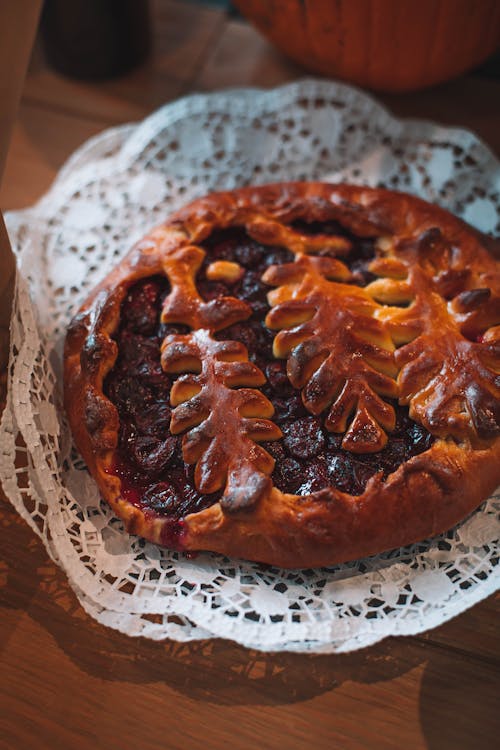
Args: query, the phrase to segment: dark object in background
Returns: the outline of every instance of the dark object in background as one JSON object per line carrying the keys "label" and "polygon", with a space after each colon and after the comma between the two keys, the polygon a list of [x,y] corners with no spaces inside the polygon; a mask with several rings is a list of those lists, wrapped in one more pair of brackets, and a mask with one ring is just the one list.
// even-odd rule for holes
{"label": "dark object in background", "polygon": [[48,63],[59,72],[70,77],[86,80],[95,80],[115,77],[126,73],[143,62],[147,57],[151,47],[150,18],[148,0],[69,0],[45,0],[41,20],[41,34]]}

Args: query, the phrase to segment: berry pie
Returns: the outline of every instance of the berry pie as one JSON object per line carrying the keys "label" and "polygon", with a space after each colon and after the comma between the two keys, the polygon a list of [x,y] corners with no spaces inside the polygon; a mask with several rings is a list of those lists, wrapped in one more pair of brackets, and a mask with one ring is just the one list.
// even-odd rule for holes
{"label": "berry pie", "polygon": [[179,551],[207,550],[285,567],[327,566],[412,543],[445,531],[475,509],[500,484],[500,267],[475,231],[445,211],[408,195],[370,188],[314,183],[285,183],[212,194],[187,206],[139,242],[97,287],[70,324],[65,347],[65,402],[76,443],[103,495],[130,532]]}

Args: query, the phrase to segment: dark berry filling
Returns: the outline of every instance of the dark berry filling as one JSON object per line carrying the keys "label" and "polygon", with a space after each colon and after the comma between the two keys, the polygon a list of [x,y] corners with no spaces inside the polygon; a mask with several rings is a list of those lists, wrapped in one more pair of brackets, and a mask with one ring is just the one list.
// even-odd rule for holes
{"label": "dark berry filling", "polygon": [[[293,262],[294,256],[292,252],[282,247],[264,246],[249,237],[243,229],[236,227],[214,233],[204,244],[207,254],[196,279],[197,287],[202,297],[207,301],[220,296],[235,296],[246,301],[253,308],[252,320],[257,319],[262,323],[269,309],[266,297],[269,288],[264,285],[261,280],[262,275],[268,266]],[[232,284],[228,284],[218,281],[207,280],[206,273],[207,266],[217,260],[224,260],[238,263],[245,271],[241,278]],[[247,328],[247,320],[240,326]],[[256,341],[258,349],[260,341]],[[220,332],[219,337],[224,334]]]}
{"label": "dark berry filling", "polygon": [[[373,454],[355,455],[340,448],[343,436],[327,432],[322,425],[324,418],[310,415],[303,405],[300,393],[293,388],[286,374],[286,363],[272,357],[273,334],[263,323],[268,310],[267,295],[269,288],[261,280],[264,270],[270,265],[292,262],[294,257],[288,249],[262,245],[252,239],[240,227],[215,232],[203,244],[207,254],[196,280],[199,293],[207,301],[223,296],[236,296],[247,301],[253,310],[247,321],[233,325],[215,334],[219,340],[237,339],[246,345],[250,357],[265,373],[267,380],[262,390],[275,406],[274,420],[282,429],[283,439],[263,445],[276,460],[273,481],[281,491],[305,495],[330,485],[354,495],[361,494],[370,478],[381,470],[385,478],[403,462],[429,448],[434,440],[425,429],[410,419],[407,408],[394,404],[398,422],[384,450]],[[204,496],[195,489],[193,467],[184,463],[181,450],[182,436],[172,436],[169,431],[171,411],[169,396],[173,378],[161,371],[160,348],[163,338],[170,333],[187,333],[189,329],[181,325],[160,324],[160,310],[170,287],[164,277],[152,277],[136,283],[129,291],[123,304],[120,325],[115,335],[119,352],[117,362],[105,380],[105,392],[118,409],[120,420],[119,442],[114,471],[121,478],[124,497],[144,511],[172,519],[164,542],[173,546],[182,533],[182,517],[210,506],[219,499],[222,491]],[[352,249],[343,260],[355,275],[354,283],[365,286],[373,277],[366,268],[374,254],[374,240],[355,237],[334,222],[310,225],[298,222],[293,226],[302,232],[340,234],[352,242]],[[232,283],[209,280],[206,275],[207,266],[217,260],[236,262],[244,269],[244,274]]]}
{"label": "dark berry filling", "polygon": [[115,366],[106,378],[104,391],[118,409],[120,420],[119,442],[113,472],[122,479],[122,493],[127,500],[147,512],[170,517],[173,523],[164,542],[173,548],[181,530],[178,522],[188,514],[208,507],[218,500],[221,493],[208,496],[198,493],[194,486],[193,468],[182,461],[181,436],[172,436],[169,431],[171,413],[170,400],[171,378],[163,372],[160,362],[160,347],[164,336],[174,333],[187,333],[189,329],[185,326],[160,324],[160,313],[163,301],[169,290],[168,281],[162,277],[153,277],[137,283],[130,289],[123,304],[120,325],[115,335],[119,353]]}
{"label": "dark berry filling", "polygon": [[[356,455],[341,449],[342,435],[327,432],[323,427],[318,427],[318,418],[308,415],[303,406],[300,410],[298,405],[289,412],[276,412],[274,419],[283,431],[284,439],[275,443],[265,443],[265,447],[275,458],[277,462],[273,477],[275,485],[283,491],[299,494],[306,494],[324,488],[330,484],[349,494],[358,495],[363,492],[369,479],[381,470],[384,479],[402,463],[431,447],[433,440],[432,435],[409,418],[407,408],[394,403],[397,418],[395,430],[390,434],[386,448],[376,453]],[[301,470],[294,468],[297,463]]]}

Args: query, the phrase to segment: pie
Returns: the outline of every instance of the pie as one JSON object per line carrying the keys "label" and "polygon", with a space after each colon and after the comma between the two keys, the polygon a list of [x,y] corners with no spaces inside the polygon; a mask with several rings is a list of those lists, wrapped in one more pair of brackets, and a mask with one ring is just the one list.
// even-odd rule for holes
{"label": "pie", "polygon": [[178,551],[206,550],[284,567],[309,567],[336,564],[412,543],[445,531],[474,510],[500,484],[500,267],[477,232],[445,211],[408,195],[379,189],[305,182],[253,187],[209,195],[190,204],[141,240],[92,293],[69,326],[65,350],[65,403],[75,441],[103,495],[130,532]]}

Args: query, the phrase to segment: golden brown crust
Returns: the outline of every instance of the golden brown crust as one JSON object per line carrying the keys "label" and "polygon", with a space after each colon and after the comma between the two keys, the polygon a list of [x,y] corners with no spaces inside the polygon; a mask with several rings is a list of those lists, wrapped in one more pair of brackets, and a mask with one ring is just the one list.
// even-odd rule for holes
{"label": "golden brown crust", "polygon": [[[446,530],[470,513],[500,483],[499,398],[499,309],[500,277],[497,265],[471,229],[443,210],[407,195],[358,187],[312,183],[288,183],[215,194],[194,202],[148,235],[100,284],[70,324],[65,348],[65,403],[75,440],[103,494],[130,532],[187,550],[205,549],[287,567],[330,565],[411,543]],[[266,281],[273,286],[268,324],[278,331],[274,344],[279,356],[288,356],[288,372],[312,414],[328,408],[329,429],[344,432],[347,413],[355,407],[355,418],[343,441],[348,450],[379,450],[394,419],[384,398],[396,396],[410,407],[410,415],[438,438],[430,449],[403,464],[384,481],[377,475],[371,479],[362,495],[353,497],[331,487],[309,496],[285,495],[269,482],[272,467],[263,448],[248,463],[226,460],[225,475],[210,476],[207,492],[227,480],[232,487],[218,504],[184,519],[180,536],[172,541],[170,520],[142,512],[122,497],[120,479],[110,472],[118,433],[118,412],[103,393],[103,379],[116,362],[117,347],[111,336],[118,325],[121,305],[127,290],[136,280],[157,274],[167,274],[173,288],[163,308],[165,322],[189,322],[193,329],[217,330],[245,317],[244,303],[228,298],[222,308],[203,302],[196,291],[197,245],[216,228],[245,224],[248,234],[264,244],[281,244],[293,250],[300,264],[270,268]],[[322,288],[321,299],[349,299],[338,309],[339,321],[355,306],[364,331],[363,350],[371,366],[359,368],[357,343],[343,338],[334,343],[346,370],[338,373],[349,399],[337,397],[334,385],[321,375],[319,350],[298,346],[308,335],[319,342],[333,341],[323,316],[305,315],[303,310],[320,310],[317,293]],[[334,219],[359,236],[379,237],[384,250],[371,266],[378,279],[358,294],[357,287],[343,285],[346,269],[341,259],[350,249],[337,238],[304,236],[288,226],[296,220],[325,222]],[[270,430],[265,400],[251,395],[258,378],[241,352],[231,355],[253,406],[251,431]],[[192,346],[209,346],[188,336],[183,354],[179,336],[164,345],[163,365],[166,370],[177,357],[198,356]],[[181,387],[174,415],[186,427],[193,415],[186,411]],[[211,374],[206,370],[196,382],[196,388],[216,388]],[[235,437],[233,424],[221,444],[224,451]],[[213,266],[211,274],[238,273],[238,269]],[[308,255],[324,248],[336,258]],[[188,395],[194,384],[190,375],[183,386]],[[241,391],[219,392],[230,400]],[[238,486],[238,471],[249,479]],[[293,323],[296,339],[286,339]],[[198,455],[192,441],[193,463]]]}

